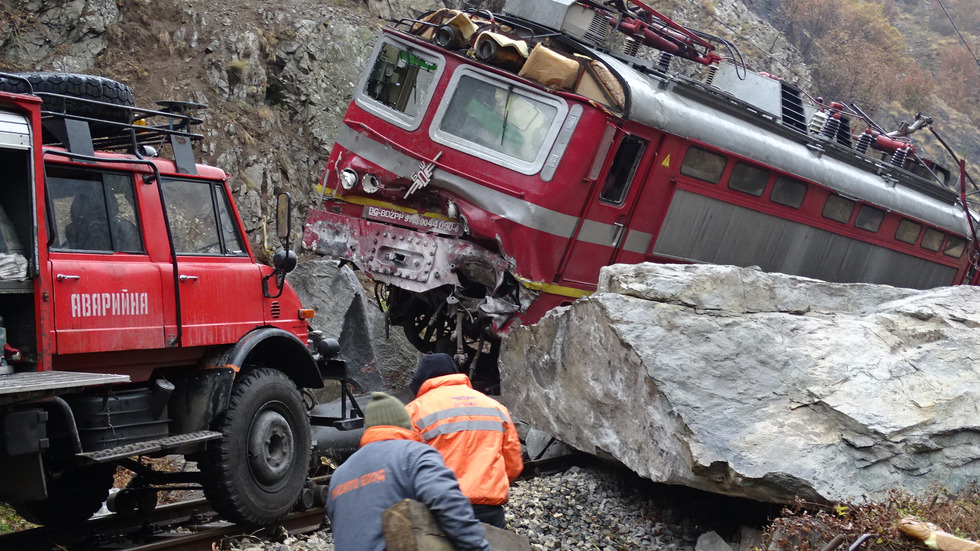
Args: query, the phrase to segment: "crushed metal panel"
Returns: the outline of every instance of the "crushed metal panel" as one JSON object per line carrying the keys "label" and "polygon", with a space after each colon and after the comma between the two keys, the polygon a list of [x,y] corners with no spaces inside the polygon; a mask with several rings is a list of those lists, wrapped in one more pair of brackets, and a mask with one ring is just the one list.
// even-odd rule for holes
{"label": "crushed metal panel", "polygon": [[504,258],[466,241],[373,221],[354,218],[317,209],[310,209],[303,241],[304,247],[321,254],[352,262],[376,281],[392,284],[412,292],[422,292],[448,284],[459,285],[458,272],[464,272],[469,277],[475,277],[493,289],[500,285],[509,264]]}

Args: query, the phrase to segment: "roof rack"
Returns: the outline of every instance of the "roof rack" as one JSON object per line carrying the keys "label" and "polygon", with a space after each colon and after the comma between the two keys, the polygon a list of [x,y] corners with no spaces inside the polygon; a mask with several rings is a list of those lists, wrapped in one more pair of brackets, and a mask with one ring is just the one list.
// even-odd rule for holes
{"label": "roof rack", "polygon": [[45,145],[60,146],[73,153],[84,156],[93,156],[96,150],[128,152],[140,158],[157,156],[160,149],[168,142],[171,146],[178,173],[196,174],[192,144],[203,139],[203,135],[192,131],[192,127],[201,124],[204,120],[194,115],[208,106],[199,103],[167,100],[157,102],[158,110],[117,104],[69,95],[37,91],[32,94],[43,99],[41,114],[43,128],[42,141]]}

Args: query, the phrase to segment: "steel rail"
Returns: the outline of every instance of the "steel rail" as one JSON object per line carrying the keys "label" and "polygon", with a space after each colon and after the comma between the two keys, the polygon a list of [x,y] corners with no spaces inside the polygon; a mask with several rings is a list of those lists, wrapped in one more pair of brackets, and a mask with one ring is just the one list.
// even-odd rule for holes
{"label": "steel rail", "polygon": [[326,509],[319,507],[307,511],[292,513],[275,526],[257,529],[226,523],[222,526],[216,526],[208,528],[202,527],[200,531],[188,533],[177,533],[173,532],[157,534],[152,537],[159,540],[125,548],[129,551],[156,551],[170,549],[179,549],[183,551],[212,551],[214,543],[224,539],[243,536],[257,538],[261,540],[274,539],[282,535],[282,530],[291,535],[310,533],[322,527]]}
{"label": "steel rail", "polygon": [[[219,518],[205,499],[200,498],[159,506],[150,511],[98,516],[88,520],[63,526],[42,527],[0,535],[0,550],[15,549],[19,551],[81,550],[88,551],[154,551],[172,549],[184,551],[211,551],[223,540],[234,538],[252,538],[258,542],[279,541],[286,535],[308,534],[324,528],[325,509],[321,506],[291,513],[278,523],[267,527],[252,527],[233,524]],[[589,457],[583,454],[568,455],[527,461],[521,478],[526,479],[558,472]],[[313,478],[313,482],[329,484],[328,475]]]}

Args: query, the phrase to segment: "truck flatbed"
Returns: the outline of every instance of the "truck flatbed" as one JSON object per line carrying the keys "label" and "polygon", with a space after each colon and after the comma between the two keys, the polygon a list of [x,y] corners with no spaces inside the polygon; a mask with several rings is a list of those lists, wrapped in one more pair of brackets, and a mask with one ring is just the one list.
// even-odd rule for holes
{"label": "truck flatbed", "polygon": [[22,372],[5,375],[0,383],[0,405],[17,401],[23,400],[25,394],[34,394],[38,397],[52,396],[91,386],[109,384],[128,383],[130,379],[129,375],[55,371],[43,371],[41,372]]}

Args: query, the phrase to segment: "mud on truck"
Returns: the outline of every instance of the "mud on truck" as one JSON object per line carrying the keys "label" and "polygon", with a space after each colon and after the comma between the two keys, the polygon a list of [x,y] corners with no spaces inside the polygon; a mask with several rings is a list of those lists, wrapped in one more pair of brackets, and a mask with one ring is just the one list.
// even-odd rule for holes
{"label": "mud on truck", "polygon": [[[281,193],[277,206],[278,234],[283,244],[270,267],[255,262],[223,170],[195,162],[193,147],[200,104],[162,100],[156,109],[137,108],[131,87],[102,77],[48,73],[0,74],[0,288],[3,348],[0,373],[0,501],[8,502],[29,521],[42,524],[65,523],[88,518],[103,505],[119,464],[136,473],[127,487],[110,498],[110,509],[121,512],[153,508],[158,488],[173,484],[201,486],[215,510],[231,521],[259,525],[273,523],[318,491],[309,480],[311,448],[310,390],[347,373],[336,342],[309,328],[313,311],[304,308],[284,277],[297,263],[289,248],[289,197]],[[181,454],[198,463],[200,472],[162,473],[139,458]]]}

